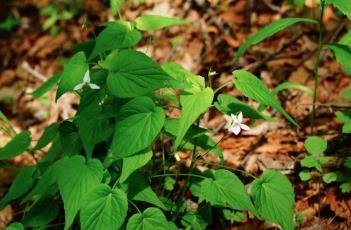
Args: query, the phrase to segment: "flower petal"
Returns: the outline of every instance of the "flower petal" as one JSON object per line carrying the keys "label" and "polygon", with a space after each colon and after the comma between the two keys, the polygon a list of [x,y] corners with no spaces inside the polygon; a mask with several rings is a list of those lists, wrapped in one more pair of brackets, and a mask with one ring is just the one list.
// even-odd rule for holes
{"label": "flower petal", "polygon": [[77,85],[72,89],[75,91],[77,91],[83,88],[85,84],[86,83],[81,83]]}
{"label": "flower petal", "polygon": [[83,82],[86,83],[90,83],[91,82],[90,73],[89,69],[88,69],[85,74],[83,78]]}
{"label": "flower petal", "polygon": [[231,131],[236,135],[238,135],[240,132],[241,128],[239,124],[235,124],[237,125],[234,125],[231,127]]}
{"label": "flower petal", "polygon": [[237,116],[233,114],[231,114],[231,117],[233,121],[233,123],[239,123],[238,120]]}
{"label": "flower petal", "polygon": [[238,119],[238,123],[242,123],[243,117],[243,116],[242,112],[240,112],[237,117]]}
{"label": "flower petal", "polygon": [[250,130],[250,127],[245,124],[240,124],[240,128],[244,130]]}
{"label": "flower petal", "polygon": [[92,83],[89,83],[88,86],[92,89],[96,89],[97,90],[101,88],[97,85]]}

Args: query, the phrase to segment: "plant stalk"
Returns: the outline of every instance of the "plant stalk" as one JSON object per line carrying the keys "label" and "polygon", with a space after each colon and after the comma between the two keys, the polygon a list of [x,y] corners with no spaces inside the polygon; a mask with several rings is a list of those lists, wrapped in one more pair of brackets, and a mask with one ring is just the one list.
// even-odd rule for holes
{"label": "plant stalk", "polygon": [[315,134],[314,133],[314,131],[316,112],[316,105],[318,90],[318,85],[319,77],[318,73],[319,67],[321,60],[321,51],[323,44],[323,21],[325,5],[325,0],[321,0],[321,11],[319,21],[319,31],[318,46],[316,56],[316,62],[314,68],[314,81],[313,100],[312,110],[311,125],[311,135]]}

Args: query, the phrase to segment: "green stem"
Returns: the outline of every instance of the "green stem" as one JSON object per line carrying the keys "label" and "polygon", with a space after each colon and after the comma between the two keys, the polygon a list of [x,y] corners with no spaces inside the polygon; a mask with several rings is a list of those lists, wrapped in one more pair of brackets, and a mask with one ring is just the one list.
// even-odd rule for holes
{"label": "green stem", "polygon": [[227,170],[235,172],[239,172],[245,175],[249,176],[254,179],[257,179],[254,175],[244,170],[239,169],[235,169],[219,164],[215,163],[202,160],[198,161],[198,162],[203,164],[208,165],[219,167]]}
{"label": "green stem", "polygon": [[128,201],[131,205],[132,203],[132,207],[133,205],[135,209],[141,214],[142,213],[135,203],[132,201],[128,199]]}
{"label": "green stem", "polygon": [[217,88],[214,90],[214,94],[215,94],[221,90],[223,88],[231,84],[232,82],[232,80],[228,80],[230,81],[227,81],[223,83]]}
{"label": "green stem", "polygon": [[315,134],[314,133],[314,131],[316,112],[316,104],[317,98],[318,82],[319,78],[318,71],[321,60],[321,51],[323,39],[323,20],[325,5],[325,0],[321,0],[321,10],[319,22],[319,31],[318,46],[316,56],[316,62],[314,68],[314,81],[313,100],[313,104],[311,122],[311,135]]}

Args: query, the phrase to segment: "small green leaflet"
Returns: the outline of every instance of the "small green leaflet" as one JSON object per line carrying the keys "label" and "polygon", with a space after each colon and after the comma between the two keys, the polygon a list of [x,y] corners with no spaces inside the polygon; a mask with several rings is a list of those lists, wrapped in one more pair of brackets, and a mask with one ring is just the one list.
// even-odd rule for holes
{"label": "small green leaflet", "polygon": [[337,181],[337,173],[333,172],[329,172],[329,173],[323,175],[323,180],[324,182],[329,184],[330,183],[335,182],[333,181]]}
{"label": "small green leaflet", "polygon": [[73,222],[76,215],[81,207],[81,202],[83,201],[83,197],[101,181],[103,176],[103,167],[100,161],[95,159],[91,159],[86,162],[82,156],[72,156],[74,157],[66,158],[62,159],[60,163],[58,181],[59,189],[63,200],[65,213],[65,230],[69,229],[69,228]]}
{"label": "small green leaflet", "polygon": [[[328,45],[324,45],[324,47],[332,49],[336,58],[336,59],[341,65],[345,71],[350,77],[351,75],[351,47],[346,45],[338,44],[326,44]],[[351,4],[350,5],[351,7]]]}
{"label": "small green leaflet", "polygon": [[153,91],[167,86],[169,80],[173,79],[161,69],[159,65],[146,55],[143,53],[135,51],[121,51],[110,59],[104,65],[110,72],[107,79],[107,85],[109,90],[114,96],[123,98],[134,97],[145,95]]}
{"label": "small green leaflet", "polygon": [[309,181],[307,180],[311,179],[312,175],[311,175],[310,171],[306,170],[304,170],[300,172],[299,175],[300,179],[303,181]]}
{"label": "small green leaflet", "polygon": [[128,221],[127,225],[126,230],[162,230],[169,229],[169,224],[165,216],[161,210],[157,208],[152,207],[144,210],[144,211],[141,215],[141,213],[134,214]]}
{"label": "small green leaflet", "polygon": [[151,159],[153,155],[153,153],[150,149],[149,151],[135,155],[123,158],[123,163],[121,177],[120,175],[119,181],[122,183],[135,171],[140,168],[147,164]]}
{"label": "small green leaflet", "polygon": [[44,83],[41,86],[31,93],[30,93],[33,97],[38,98],[39,98],[44,95],[51,89],[59,82],[61,78],[62,72],[61,72],[54,75]]}
{"label": "small green leaflet", "polygon": [[237,176],[229,171],[225,170],[216,170],[214,173],[214,179],[208,178],[204,179],[201,183],[201,191],[202,197],[212,205],[217,205],[238,210],[246,210],[250,211],[254,214],[256,214],[256,211],[245,188],[243,184]]}
{"label": "small green leaflet", "polygon": [[36,167],[32,166],[26,168],[21,170],[16,177],[13,182],[5,196],[1,199],[0,204],[0,211],[4,208],[12,201],[19,198],[24,195],[24,194],[30,190],[34,183],[34,180],[33,175],[36,171]]}
{"label": "small green leaflet", "polygon": [[21,223],[15,222],[13,223],[7,227],[6,228],[5,230],[24,230],[24,227]]}
{"label": "small green leaflet", "polygon": [[154,102],[148,97],[144,96],[142,97],[138,97],[130,101],[122,107],[117,116],[119,118],[116,124],[115,132],[110,149],[115,158],[118,159],[130,156],[150,146],[151,144],[159,134],[163,126],[165,119],[165,115],[163,109],[156,106]]}
{"label": "small green leaflet", "polygon": [[264,119],[270,121],[274,120],[274,119],[260,112],[254,108],[230,95],[220,94],[217,99],[217,100],[214,104],[217,109],[222,112],[228,115],[232,114],[236,114],[240,112],[242,112],[244,116],[244,117],[248,117],[254,119]]}
{"label": "small green leaflet", "polygon": [[87,65],[85,54],[82,52],[77,52],[64,67],[64,69],[61,75],[58,88],[56,94],[56,102],[64,93],[72,91],[74,87],[83,81],[83,78],[85,73],[88,69],[88,63]]}
{"label": "small green leaflet", "polygon": [[351,19],[351,5],[349,1],[347,0],[327,0],[328,5],[329,4],[332,4],[345,15],[347,16],[350,21]]}
{"label": "small green leaflet", "polygon": [[129,199],[133,200],[146,202],[152,204],[161,208],[165,210],[166,208],[165,206],[160,200],[156,194],[152,189],[149,184],[142,175],[138,172],[134,172],[133,174],[129,176],[127,180],[121,184],[120,185],[122,190],[127,194],[128,198]]}
{"label": "small green leaflet", "polygon": [[47,145],[57,136],[58,132],[58,127],[57,123],[53,123],[46,128],[44,132],[41,136],[36,145],[33,149],[33,150],[37,150],[41,149]]}
{"label": "small green leaflet", "polygon": [[297,127],[300,128],[300,127],[296,122],[282,107],[278,101],[273,93],[268,89],[266,85],[262,82],[254,75],[244,70],[237,70],[233,72],[233,77],[234,75],[233,81],[236,87],[243,95],[259,102],[265,105],[270,106],[275,109],[279,112],[283,114],[289,121]]}
{"label": "small green leaflet", "polygon": [[304,144],[305,147],[309,154],[315,155],[322,154],[327,148],[327,142],[323,139],[319,137],[315,136],[311,136],[307,138]]}
{"label": "small green leaflet", "polygon": [[115,49],[119,49],[132,47],[136,45],[141,39],[141,35],[139,31],[133,30],[128,22],[119,21],[115,22],[111,22],[105,23],[107,27],[97,36],[94,49],[93,50],[89,57],[89,61],[101,54],[107,51],[110,51]]}
{"label": "small green leaflet", "polygon": [[294,195],[293,188],[289,180],[282,174],[276,171],[267,170],[263,174],[260,179],[256,179],[252,184],[252,194],[254,203],[259,215],[263,218],[272,222],[278,224],[285,230],[292,230],[295,228],[293,220]]}
{"label": "small green leaflet", "polygon": [[182,217],[181,221],[182,225],[186,227],[188,229],[189,227],[194,230],[201,230],[206,229],[206,228],[208,224],[204,219],[202,216],[195,212],[190,212],[188,213]]}
{"label": "small green leaflet", "polygon": [[25,151],[26,151],[29,146],[30,146],[31,140],[31,133],[28,131],[24,131],[17,135],[8,143],[1,149],[0,150],[0,160],[4,160],[15,157],[21,154]]}
{"label": "small green leaflet", "polygon": [[244,53],[250,46],[258,43],[284,29],[297,23],[318,23],[318,21],[312,19],[304,18],[285,18],[276,21],[266,26],[260,30],[255,34],[248,39],[243,45],[241,45],[235,56],[234,61],[237,61]]}
{"label": "small green leaflet", "polygon": [[276,95],[277,94],[281,91],[287,89],[294,89],[302,91],[306,93],[311,96],[313,95],[313,93],[311,89],[301,84],[292,82],[284,82],[278,85],[273,89],[272,93]]}
{"label": "small green leaflet", "polygon": [[214,94],[211,88],[207,88],[202,91],[193,94],[189,94],[181,95],[181,100],[180,98],[182,109],[182,113],[179,124],[178,133],[175,141],[174,148],[174,152],[178,148],[186,133],[192,124],[192,123],[196,121],[202,113],[206,112],[209,107],[211,106]]}
{"label": "small green leaflet", "polygon": [[155,15],[145,15],[139,17],[135,19],[136,27],[139,30],[143,31],[156,30],[171,26],[178,25],[183,25],[187,24],[187,22],[183,20],[180,19],[167,17]]}
{"label": "small green leaflet", "polygon": [[122,190],[118,189],[111,189],[108,185],[104,184],[98,185],[85,195],[82,204],[80,214],[81,230],[88,230],[119,229],[123,223],[126,217],[128,209],[128,202],[126,194]]}
{"label": "small green leaflet", "polygon": [[315,168],[320,172],[322,173],[323,171],[323,167],[322,169],[323,164],[327,163],[328,162],[328,158],[322,156],[314,155],[310,155],[305,157],[301,160],[301,166],[308,168]]}
{"label": "small green leaflet", "polygon": [[344,123],[344,124],[342,128],[342,132],[345,133],[351,133],[351,111],[345,110],[341,111],[339,111],[335,112],[336,118],[339,122]]}

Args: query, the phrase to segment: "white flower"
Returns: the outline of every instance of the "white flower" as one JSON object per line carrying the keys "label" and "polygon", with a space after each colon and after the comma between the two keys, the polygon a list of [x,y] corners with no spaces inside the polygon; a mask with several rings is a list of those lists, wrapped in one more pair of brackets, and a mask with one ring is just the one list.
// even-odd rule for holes
{"label": "white flower", "polygon": [[88,69],[85,74],[83,78],[83,82],[78,84],[78,85],[75,86],[73,90],[77,91],[81,89],[85,86],[87,86],[91,88],[91,89],[95,89],[97,90],[101,88],[98,85],[91,83],[91,81],[89,69]]}
{"label": "white flower", "polygon": [[228,130],[236,135],[238,135],[239,134],[241,130],[250,130],[250,127],[242,123],[243,117],[243,115],[241,111],[237,116],[233,114],[230,115],[230,118],[229,116],[225,117],[228,122],[228,123],[226,126],[226,127]]}

